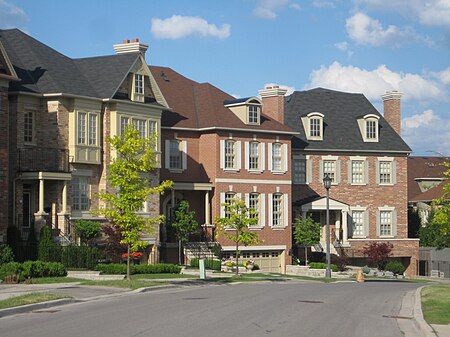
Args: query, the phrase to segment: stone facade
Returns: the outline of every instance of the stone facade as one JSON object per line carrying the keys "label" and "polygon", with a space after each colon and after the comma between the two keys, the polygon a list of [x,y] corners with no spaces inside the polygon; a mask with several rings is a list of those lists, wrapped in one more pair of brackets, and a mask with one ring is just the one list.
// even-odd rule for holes
{"label": "stone facade", "polygon": [[8,211],[9,207],[9,188],[8,184],[9,180],[9,153],[8,149],[9,139],[9,124],[8,101],[7,88],[0,86],[0,189],[3,193],[0,193],[0,243],[6,242],[7,228],[10,224]]}

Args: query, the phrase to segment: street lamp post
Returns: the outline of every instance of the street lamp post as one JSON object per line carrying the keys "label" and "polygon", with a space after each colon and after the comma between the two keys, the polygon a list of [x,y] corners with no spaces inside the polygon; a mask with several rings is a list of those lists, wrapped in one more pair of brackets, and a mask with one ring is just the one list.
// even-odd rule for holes
{"label": "street lamp post", "polygon": [[327,278],[331,278],[331,269],[330,248],[330,229],[329,208],[329,190],[331,186],[332,179],[330,178],[329,174],[326,174],[323,179],[324,188],[326,189],[326,270],[325,277]]}

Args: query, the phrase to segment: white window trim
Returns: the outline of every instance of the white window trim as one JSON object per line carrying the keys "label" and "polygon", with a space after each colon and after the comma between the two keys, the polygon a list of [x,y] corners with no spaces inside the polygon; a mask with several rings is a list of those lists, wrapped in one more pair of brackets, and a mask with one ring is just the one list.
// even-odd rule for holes
{"label": "white window trim", "polygon": [[[396,162],[394,157],[377,157],[376,172],[376,180],[378,185],[383,186],[393,186],[396,184],[397,176],[396,178],[397,173],[396,166]],[[389,183],[381,183],[380,174],[380,163],[382,162],[391,162],[391,173],[390,171],[391,177],[391,182]]]}
{"label": "white window trim", "polygon": [[[377,237],[382,238],[393,238],[397,237],[397,212],[395,207],[384,206],[382,207],[378,207],[377,214],[377,224],[376,229]],[[383,212],[384,211],[391,212],[391,235],[381,235],[381,212]]]}
{"label": "white window trim", "polygon": [[356,211],[363,212],[363,221],[364,219],[363,226],[363,235],[354,235],[353,232],[353,223],[351,223],[352,229],[352,239],[358,239],[367,238],[369,235],[369,224],[370,226],[369,219],[369,212],[367,208],[368,207],[364,207],[357,205],[359,206],[354,206],[350,207],[350,215],[352,219],[353,217],[353,211]]}
{"label": "white window trim", "polygon": [[[363,117],[363,118],[358,119],[358,125],[360,129],[360,132],[362,136],[364,142],[379,142],[379,118],[381,117],[375,114],[368,114],[364,116]],[[374,138],[368,138],[367,135],[367,122],[370,121],[374,121],[375,123],[375,129],[376,137]]]}
{"label": "white window trim", "polygon": [[[322,141],[323,139],[324,128],[323,126],[324,114],[323,114],[319,112],[312,112],[301,118],[304,128],[305,133],[307,140],[318,140]],[[311,119],[315,118],[319,119],[320,135],[321,136],[312,136],[311,137],[310,132]]]}
{"label": "white window trim", "polygon": [[[74,206],[74,186],[72,185],[72,197],[71,195],[72,201],[71,205],[72,207],[72,213],[76,214],[80,214],[84,213],[89,212],[91,205],[91,196],[92,182],[91,180],[92,172],[87,170],[77,170],[76,174],[74,175],[72,179],[72,183],[73,183],[73,178],[78,178],[87,179],[87,207],[84,211],[84,209],[75,209]],[[81,207],[81,197],[80,199],[81,193],[78,197],[79,204]]]}
{"label": "white window trim", "polygon": [[[274,192],[276,193],[272,193],[268,194],[268,223],[272,230],[283,230],[288,227],[289,217],[289,199],[288,194],[283,193],[279,192]],[[273,195],[275,195],[276,194],[281,195],[281,225],[274,226],[273,223]]]}
{"label": "white window trim", "polygon": [[[241,141],[238,141],[231,138],[227,139],[224,139],[220,140],[220,168],[226,172],[236,172],[240,171],[242,165],[241,160]],[[235,161],[235,167],[233,168],[226,168],[225,166],[226,160],[225,156],[226,152],[225,144],[226,146],[226,141],[234,141]]]}
{"label": "white window trim", "polygon": [[[245,169],[250,173],[254,173],[259,174],[265,171],[265,143],[260,142],[256,140],[251,140],[253,141],[247,141],[244,143],[245,149]],[[258,168],[256,169],[250,169],[250,143],[258,143]]]}
{"label": "white window trim", "polygon": [[24,116],[23,122],[24,132],[25,130],[25,115],[28,113],[32,114],[31,115],[31,141],[25,141],[25,133],[23,138],[24,144],[29,145],[36,145],[36,112],[35,110],[27,109],[24,111],[23,118]]}
{"label": "white window trim", "polygon": [[[76,123],[75,144],[76,146],[94,148],[100,148],[100,113],[98,112],[86,111],[82,110],[78,110],[76,114]],[[85,143],[78,143],[79,129],[79,114],[85,114],[85,124],[84,137]],[[95,129],[96,137],[95,144],[89,144],[90,138],[90,132],[91,116],[95,116],[96,124]]]}
{"label": "white window trim", "polygon": [[[248,104],[247,107],[247,124],[250,125],[260,125],[260,117],[261,107],[260,105],[252,104]],[[256,107],[257,122],[250,122],[250,107]]]}
{"label": "white window trim", "polygon": [[259,195],[258,201],[259,205],[258,214],[258,224],[254,226],[250,226],[249,229],[254,230],[261,230],[265,225],[265,201],[266,197],[264,193],[254,192],[250,192],[252,193],[245,193],[245,200],[247,207],[250,207],[250,194],[254,193]]}
{"label": "white window trim", "polygon": [[[357,156],[351,156],[350,158],[349,156],[348,175],[348,181],[350,185],[355,186],[364,186],[368,184],[368,164],[367,157]],[[356,161],[362,161],[363,163],[363,172],[362,170],[363,176],[363,182],[359,183],[357,183],[353,182],[353,162]]]}
{"label": "white window trim", "polygon": [[320,169],[319,175],[320,183],[323,184],[323,179],[325,174],[324,169],[324,162],[327,161],[333,161],[335,162],[334,167],[334,172],[335,178],[333,182],[330,184],[333,186],[339,185],[341,181],[341,176],[340,161],[338,156],[326,155],[328,156],[322,156],[321,160],[320,161],[320,165],[319,169]]}
{"label": "white window trim", "polygon": [[[274,174],[285,174],[288,170],[289,159],[288,152],[288,144],[282,143],[278,141],[276,141],[272,143],[268,143],[268,170],[270,171]],[[280,144],[281,146],[281,164],[280,162],[281,169],[276,171],[273,167],[273,145],[275,144]]]}
{"label": "white window trim", "polygon": [[[144,102],[145,100],[145,77],[146,77],[143,73],[137,72],[135,73],[133,73],[132,80],[132,91],[131,100],[137,102]],[[136,93],[136,75],[138,75],[142,76],[142,93]]]}
{"label": "white window trim", "polygon": [[[187,141],[183,140],[175,139],[166,139],[165,142],[165,168],[170,171],[168,172],[175,173],[181,173],[186,170],[187,170]],[[171,168],[170,165],[170,145],[171,141],[178,141],[179,143],[179,149],[181,156],[181,168]]]}

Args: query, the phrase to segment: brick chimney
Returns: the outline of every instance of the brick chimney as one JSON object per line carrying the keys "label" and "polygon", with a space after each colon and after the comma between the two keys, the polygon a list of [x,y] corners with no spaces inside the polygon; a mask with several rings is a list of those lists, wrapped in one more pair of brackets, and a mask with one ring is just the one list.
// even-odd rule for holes
{"label": "brick chimney", "polygon": [[141,53],[145,58],[145,53],[148,49],[149,45],[141,43],[138,38],[134,38],[131,42],[127,39],[128,40],[123,40],[123,43],[113,45],[116,54],[133,53]]}
{"label": "brick chimney", "polygon": [[262,99],[263,109],[262,107],[262,112],[269,117],[281,123],[284,123],[284,96],[288,89],[283,89],[278,86],[266,86],[265,89],[258,91]]}
{"label": "brick chimney", "polygon": [[399,135],[401,134],[401,101],[402,93],[395,90],[393,91],[387,92],[380,97],[383,99],[384,107],[384,118]]}

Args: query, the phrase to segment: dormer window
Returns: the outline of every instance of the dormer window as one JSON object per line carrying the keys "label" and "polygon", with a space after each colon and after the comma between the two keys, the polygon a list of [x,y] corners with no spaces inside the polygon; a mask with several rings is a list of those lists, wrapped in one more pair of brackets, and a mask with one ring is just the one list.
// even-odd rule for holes
{"label": "dormer window", "polygon": [[324,115],[318,112],[312,112],[303,117],[302,116],[302,120],[307,140],[323,140],[323,119]]}
{"label": "dormer window", "polygon": [[378,120],[379,122],[379,116],[374,114],[368,114],[359,119],[358,118],[358,123],[362,137],[364,142],[378,142],[379,140],[379,125]]}
{"label": "dormer window", "polygon": [[259,107],[254,105],[249,105],[248,108],[248,123],[251,124],[259,124]]}
{"label": "dormer window", "polygon": [[260,121],[261,107],[262,103],[261,100],[256,97],[246,97],[248,98],[243,98],[228,100],[224,100],[224,106],[232,111],[244,124],[249,125],[260,125]]}
{"label": "dormer window", "polygon": [[134,74],[133,91],[133,96],[132,100],[135,101],[140,102],[144,102],[144,75],[142,74],[136,73]]}

